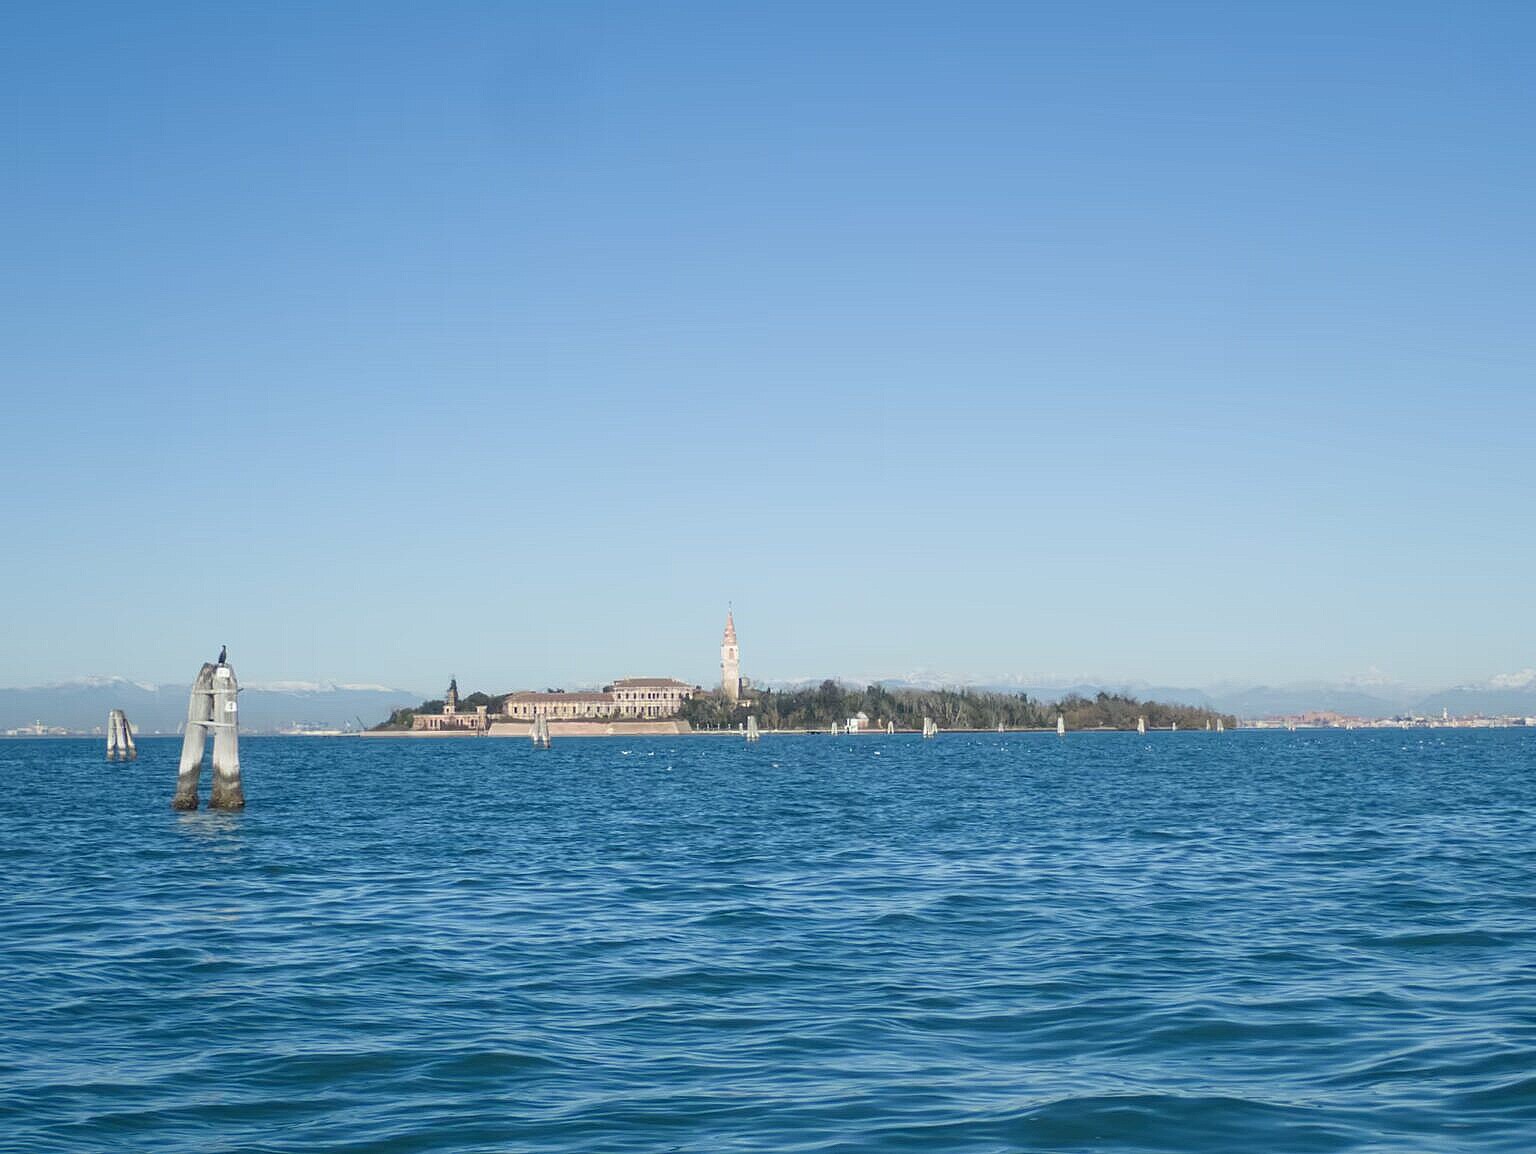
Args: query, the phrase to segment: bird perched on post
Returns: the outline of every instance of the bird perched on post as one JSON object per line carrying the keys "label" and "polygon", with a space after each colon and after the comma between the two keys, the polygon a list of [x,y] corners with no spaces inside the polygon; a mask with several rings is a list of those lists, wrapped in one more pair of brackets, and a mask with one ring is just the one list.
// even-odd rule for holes
{"label": "bird perched on post", "polygon": [[224,665],[227,661],[227,644],[221,647],[216,664],[219,665]]}

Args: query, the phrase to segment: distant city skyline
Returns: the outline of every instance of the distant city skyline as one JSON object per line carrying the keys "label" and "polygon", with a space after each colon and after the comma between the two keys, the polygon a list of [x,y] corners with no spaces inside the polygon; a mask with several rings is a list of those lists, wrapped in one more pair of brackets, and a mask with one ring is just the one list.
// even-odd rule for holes
{"label": "distant city skyline", "polygon": [[983,681],[1016,670],[1090,671],[1099,680],[1181,685],[1338,681],[1370,671],[1426,688],[1482,681],[1534,667],[1536,300],[1528,255],[1536,165],[1526,141],[1536,9],[1518,4],[951,6],[436,6],[324,7],[26,5],[9,15],[1,81],[14,179],[1,182],[0,387],[6,399],[0,685],[29,686],[105,672],[154,683],[186,680],[226,642],[244,680],[513,688],[646,674],[716,682],[720,620],[735,605],[743,675],[757,682],[936,669]]}

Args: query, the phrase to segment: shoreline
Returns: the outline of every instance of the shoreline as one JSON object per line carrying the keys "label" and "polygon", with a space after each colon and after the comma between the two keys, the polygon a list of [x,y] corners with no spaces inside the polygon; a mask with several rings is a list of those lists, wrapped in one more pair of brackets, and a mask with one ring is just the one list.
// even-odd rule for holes
{"label": "shoreline", "polygon": [[[1308,733],[1394,731],[1455,732],[1532,729],[1536,727],[1511,722],[1420,726],[1404,724],[1370,723],[1352,726],[1298,726],[1290,730],[1275,724],[1246,724],[1232,727],[1224,732],[1276,732]],[[359,738],[450,739],[488,737],[528,739],[525,726],[521,733],[486,733],[471,731],[421,731],[387,730],[299,732],[245,730],[241,736],[253,738],[355,739]],[[605,726],[564,733],[552,726],[551,736],[592,737],[696,736],[744,739],[745,731],[737,729],[618,729]],[[104,740],[104,734],[82,731],[59,733],[0,733],[0,741],[29,741]],[[1009,728],[1000,733],[994,729],[940,729],[941,734],[989,734],[996,736],[1011,734],[1056,734],[1053,727],[1037,728]],[[824,729],[760,729],[762,735],[793,736],[833,736]],[[881,730],[860,731],[853,734],[839,733],[837,737],[922,736],[917,729],[898,729],[893,735]],[[1066,734],[1136,734],[1136,730],[1097,727],[1071,730]],[[1202,729],[1155,729],[1142,736],[1158,734],[1178,735],[1216,733]],[[138,739],[179,738],[183,735],[170,731],[136,732]]]}

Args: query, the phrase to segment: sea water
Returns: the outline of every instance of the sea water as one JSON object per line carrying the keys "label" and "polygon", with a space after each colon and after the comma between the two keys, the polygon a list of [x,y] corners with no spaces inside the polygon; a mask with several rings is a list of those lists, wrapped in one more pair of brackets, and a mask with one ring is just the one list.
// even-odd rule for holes
{"label": "sea water", "polygon": [[146,738],[136,763],[106,764],[102,741],[0,741],[0,1149],[7,1151],[691,1152],[1316,1151],[1536,1151],[1536,730],[1255,733],[878,736],[679,737],[559,741],[547,752],[510,740],[245,739],[241,749],[249,808],[238,814],[170,811],[179,742]]}

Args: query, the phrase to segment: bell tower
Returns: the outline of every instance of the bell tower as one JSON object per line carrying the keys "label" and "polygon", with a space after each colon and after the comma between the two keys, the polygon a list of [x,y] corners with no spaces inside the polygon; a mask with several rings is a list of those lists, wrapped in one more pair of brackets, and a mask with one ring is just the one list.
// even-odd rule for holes
{"label": "bell tower", "polygon": [[452,716],[456,714],[459,703],[459,693],[455,678],[452,678],[445,697],[443,712],[444,716]]}
{"label": "bell tower", "polygon": [[739,648],[732,613],[729,609],[721,646],[721,692],[728,701],[735,703],[740,700],[741,682]]}

